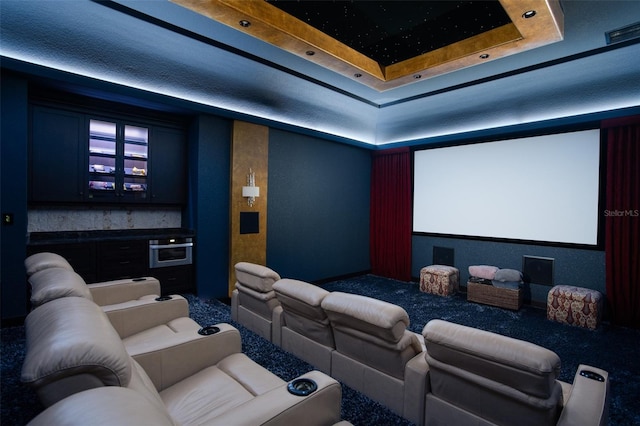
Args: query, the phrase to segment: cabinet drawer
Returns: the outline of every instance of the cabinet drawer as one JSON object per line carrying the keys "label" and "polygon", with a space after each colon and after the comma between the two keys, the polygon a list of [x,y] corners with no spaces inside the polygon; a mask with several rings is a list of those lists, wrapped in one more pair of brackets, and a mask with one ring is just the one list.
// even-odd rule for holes
{"label": "cabinet drawer", "polygon": [[163,295],[178,294],[191,293],[195,293],[195,289],[193,284],[192,275],[193,268],[192,265],[185,265],[181,266],[178,266],[149,269],[149,275],[158,279],[161,285],[161,290]]}
{"label": "cabinet drawer", "polygon": [[133,278],[146,275],[148,263],[148,245],[146,240],[128,240],[124,241],[108,241],[99,243],[98,252],[99,277],[101,281],[128,278]]}

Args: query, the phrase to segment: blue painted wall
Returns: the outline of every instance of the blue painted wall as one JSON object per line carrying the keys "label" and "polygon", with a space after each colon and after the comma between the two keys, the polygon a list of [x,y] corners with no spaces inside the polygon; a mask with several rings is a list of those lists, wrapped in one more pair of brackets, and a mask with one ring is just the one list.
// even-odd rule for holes
{"label": "blue painted wall", "polygon": [[[285,277],[316,281],[370,270],[369,249],[369,212],[371,163],[370,150],[358,146],[339,143],[311,135],[271,128],[269,147],[269,183],[267,253],[267,263]],[[230,148],[232,119],[203,113],[194,116],[189,143],[189,175],[190,185],[189,204],[183,217],[183,226],[195,229],[197,236],[196,264],[198,292],[202,297],[226,297],[228,277]],[[26,251],[27,208],[28,80],[4,72],[2,79],[2,143],[1,147],[2,173],[2,212],[14,213],[14,225],[2,225],[2,254],[1,261],[2,319],[18,318],[26,314],[27,296],[23,264]],[[418,277],[420,268],[431,263],[433,245],[455,248],[455,264],[460,269],[463,285],[468,278],[467,267],[473,264],[491,264],[505,268],[521,269],[523,254],[555,258],[555,283],[560,284],[573,284],[605,291],[604,251],[597,251],[448,238],[413,236],[412,276]],[[528,296],[535,302],[543,304],[549,287],[533,285],[528,290]]]}
{"label": "blue painted wall", "polygon": [[369,270],[369,215],[371,155],[369,150],[270,128],[269,153],[269,185],[267,241],[267,263],[283,277],[314,281]]}
{"label": "blue painted wall", "polygon": [[[522,255],[554,258],[554,284],[571,285],[595,289],[605,294],[605,255],[604,251],[521,244],[413,235],[412,244],[413,249],[412,258],[412,276],[419,277],[421,268],[432,263],[434,246],[454,248],[454,264],[460,271],[461,284],[466,286],[469,276],[468,269],[469,265],[491,265],[503,268],[522,270]],[[525,301],[530,300],[537,305],[545,305],[549,286],[532,284],[525,287]]]}
{"label": "blue painted wall", "polygon": [[206,115],[196,117],[190,129],[189,152],[189,201],[183,225],[196,231],[196,253],[195,257],[196,283],[199,296],[210,298],[223,298],[228,296],[229,229],[230,148],[232,125],[231,121],[218,117]]}
{"label": "blue painted wall", "polygon": [[14,224],[2,224],[0,240],[2,256],[0,262],[1,310],[3,319],[21,318],[27,313],[27,287],[25,271],[23,264],[26,254],[27,226],[27,175],[28,105],[27,101],[28,85],[26,80],[3,73],[1,80],[1,107],[2,113],[0,150],[1,186],[0,207],[2,213],[12,213]]}

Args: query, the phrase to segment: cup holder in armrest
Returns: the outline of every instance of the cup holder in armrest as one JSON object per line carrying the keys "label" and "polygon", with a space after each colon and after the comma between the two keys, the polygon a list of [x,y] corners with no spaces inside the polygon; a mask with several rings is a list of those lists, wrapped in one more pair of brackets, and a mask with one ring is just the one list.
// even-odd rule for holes
{"label": "cup holder in armrest", "polygon": [[302,378],[294,380],[288,384],[287,389],[291,394],[298,396],[306,396],[314,392],[318,387],[315,381],[307,378]]}
{"label": "cup holder in armrest", "polygon": [[170,296],[160,296],[162,297],[158,297],[154,300],[159,301],[167,301],[172,299],[172,297]]}
{"label": "cup holder in armrest", "polygon": [[594,380],[601,382],[605,381],[603,376],[599,374],[589,370],[581,370],[580,373],[581,376]]}
{"label": "cup holder in armrest", "polygon": [[216,326],[205,326],[207,327],[203,327],[198,330],[198,334],[205,336],[206,336],[218,333],[220,330],[220,328]]}

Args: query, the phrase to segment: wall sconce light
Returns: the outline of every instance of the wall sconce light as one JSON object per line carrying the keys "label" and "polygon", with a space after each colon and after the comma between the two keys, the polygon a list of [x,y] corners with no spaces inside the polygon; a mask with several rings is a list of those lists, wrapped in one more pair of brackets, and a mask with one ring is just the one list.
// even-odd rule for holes
{"label": "wall sconce light", "polygon": [[251,208],[253,206],[256,197],[259,197],[259,187],[255,186],[255,174],[250,167],[250,171],[247,177],[247,186],[242,186],[242,196],[247,198],[248,204]]}

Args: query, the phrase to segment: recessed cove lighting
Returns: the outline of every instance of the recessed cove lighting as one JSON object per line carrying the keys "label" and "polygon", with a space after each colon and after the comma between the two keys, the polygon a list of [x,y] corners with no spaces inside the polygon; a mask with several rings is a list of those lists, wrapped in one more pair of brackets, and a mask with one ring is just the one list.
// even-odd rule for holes
{"label": "recessed cove lighting", "polygon": [[485,53],[486,54],[482,54],[478,57],[482,59],[487,59],[491,56],[490,55]]}
{"label": "recessed cove lighting", "polygon": [[246,28],[250,26],[251,26],[251,22],[247,20],[240,20],[239,23],[240,26]]}
{"label": "recessed cove lighting", "polygon": [[309,50],[305,52],[307,54],[305,55],[311,56],[315,55],[315,51]]}
{"label": "recessed cove lighting", "polygon": [[531,10],[524,12],[522,15],[523,18],[528,19],[533,17],[536,15],[536,11],[534,10]]}

